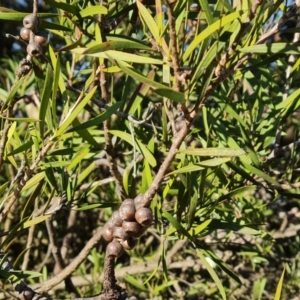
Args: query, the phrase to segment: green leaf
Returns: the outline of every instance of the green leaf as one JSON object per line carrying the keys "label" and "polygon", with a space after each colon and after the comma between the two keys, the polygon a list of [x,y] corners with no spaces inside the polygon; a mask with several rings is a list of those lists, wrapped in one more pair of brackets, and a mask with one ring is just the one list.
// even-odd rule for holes
{"label": "green leaf", "polygon": [[16,94],[20,89],[21,85],[23,84],[24,80],[26,77],[23,76],[20,80],[18,80],[16,84],[15,83],[9,94],[6,100],[2,106],[2,108],[9,104],[12,100]]}
{"label": "green leaf", "polygon": [[50,22],[43,20],[43,21],[40,27],[43,28],[50,30],[55,30],[68,31],[72,31],[72,29],[68,27],[55,23]]}
{"label": "green leaf", "polygon": [[209,219],[205,221],[198,226],[189,230],[189,233],[193,236],[199,235],[202,231],[206,229],[210,223],[211,223],[212,219]]}
{"label": "green leaf", "polygon": [[200,171],[208,167],[215,167],[227,162],[231,160],[231,158],[213,158],[215,159],[211,159],[200,162],[197,162],[197,164],[191,164],[187,166],[185,166],[167,174],[166,176],[191,172]]}
{"label": "green leaf", "polygon": [[148,292],[148,287],[146,287],[143,283],[139,282],[136,278],[128,274],[125,277],[125,281],[126,281],[133,286],[138,289],[145,292]]}
{"label": "green leaf", "polygon": [[172,225],[177,231],[187,237],[191,240],[193,240],[193,239],[189,232],[182,226],[180,222],[179,222],[169,213],[165,210],[163,210],[163,215]]}
{"label": "green leaf", "polygon": [[276,180],[262,171],[256,168],[251,165],[244,162],[242,162],[247,171],[248,171],[258,176],[268,182],[280,188],[281,186]]}
{"label": "green leaf", "polygon": [[201,156],[219,156],[224,157],[222,156],[228,157],[232,157],[244,155],[246,154],[244,150],[242,149],[221,148],[220,148],[191,148],[187,149],[179,150],[177,152],[183,153],[188,155]]}
{"label": "green leaf", "polygon": [[124,62],[119,61],[115,63],[127,74],[140,82],[150,85],[154,90],[154,92],[156,92],[160,95],[164,97],[167,97],[176,102],[185,102],[185,97],[183,93],[177,92],[173,90],[162,84],[152,80],[138,72],[130,65]]}
{"label": "green leaf", "polygon": [[40,120],[31,118],[8,118],[4,116],[0,116],[0,118],[6,119],[7,120],[16,121],[28,123],[33,123],[40,122]]}
{"label": "green leaf", "polygon": [[[99,147],[100,145],[93,136],[87,129],[83,129],[79,130],[76,130],[77,134],[81,137],[86,141],[95,147]],[[81,126],[81,124],[78,120],[78,118],[75,118],[73,122],[72,121],[72,126],[77,127]]]}
{"label": "green leaf", "polygon": [[63,168],[69,166],[70,162],[71,161],[55,161],[51,162],[44,162],[40,164],[42,170],[45,170],[49,168]]}
{"label": "green leaf", "polygon": [[167,176],[179,174],[192,172],[199,171],[203,170],[205,168],[196,164],[190,164],[192,165],[185,166],[179,169],[169,173],[166,175],[164,176],[168,177]]}
{"label": "green leaf", "polygon": [[[40,125],[40,136],[43,137],[44,135],[44,129],[47,112],[49,106],[49,102],[51,95],[52,91],[53,77],[53,72],[52,68],[49,63],[48,65],[47,63],[47,68],[45,82],[43,88],[43,90],[41,96],[41,103],[39,111],[39,119],[41,120]],[[53,124],[51,116],[51,112],[49,110],[50,117],[47,116],[48,125],[51,131],[52,129],[53,131]]]}
{"label": "green leaf", "polygon": [[248,53],[269,54],[276,54],[281,53],[287,55],[291,55],[293,54],[298,55],[300,51],[300,46],[296,44],[288,43],[267,43],[269,44],[256,45],[243,48],[239,49],[238,50],[243,53]]}
{"label": "green leaf", "polygon": [[283,101],[276,106],[276,109],[282,109],[281,116],[282,117],[289,116],[292,112],[296,111],[300,104],[300,88],[296,90],[291,94]]}
{"label": "green leaf", "polygon": [[223,286],[218,276],[214,270],[211,266],[206,258],[202,253],[201,250],[198,249],[196,250],[202,262],[206,268],[207,270],[210,274],[217,286],[220,292],[223,299],[224,300],[226,300],[227,299],[225,291]]}
{"label": "green leaf", "polygon": [[67,167],[67,171],[71,172],[70,171],[76,166],[80,163],[82,162],[82,161],[86,156],[89,152],[89,145],[87,145],[87,146],[77,153],[75,157],[72,160]]}
{"label": "green leaf", "polygon": [[140,1],[136,1],[137,6],[140,14],[144,23],[149,29],[155,41],[159,42],[160,38],[159,31],[158,27],[155,21],[152,17],[148,10]]}
{"label": "green leaf", "polygon": [[77,179],[77,184],[80,185],[83,181],[86,178],[92,173],[96,166],[96,162],[94,162],[89,165],[89,166],[84,168],[83,170],[79,175]]}
{"label": "green leaf", "polygon": [[[112,59],[124,61],[133,63],[150,64],[157,64],[162,65],[163,61],[160,59],[156,59],[151,57],[143,56],[135,54],[123,52],[121,51],[112,50],[108,50],[106,51],[89,54],[89,53],[85,55],[87,55],[95,57],[106,58],[112,58]],[[77,48],[72,52],[78,52],[78,48]]]}
{"label": "green leaf", "polygon": [[71,132],[78,131],[100,125],[101,124],[106,120],[112,116],[123,104],[122,100],[114,104],[109,108],[103,112],[103,113],[96,117],[79,125],[75,126],[74,127],[69,129],[67,132]]}
{"label": "green leaf", "polygon": [[210,25],[205,29],[198,35],[196,36],[186,50],[183,55],[183,61],[185,62],[196,48],[198,47],[200,43],[222,27],[238,18],[241,14],[240,12],[236,11],[224,17]]}
{"label": "green leaf", "polygon": [[29,179],[25,185],[22,190],[24,191],[32,187],[37,184],[42,180],[44,179],[45,175],[45,173],[43,172],[41,172],[35,175],[30,179]]}
{"label": "green leaf", "polygon": [[189,230],[192,226],[194,222],[194,218],[196,213],[196,209],[198,204],[198,199],[199,195],[197,187],[196,189],[197,183],[197,179],[198,178],[194,177],[191,179],[195,181],[193,183],[191,186],[191,190],[192,188],[194,192],[192,196],[191,197],[188,209],[187,222],[187,230]]}
{"label": "green leaf", "polygon": [[93,54],[110,50],[134,49],[148,50],[151,51],[152,49],[146,45],[138,41],[127,40],[113,41],[109,40],[107,41],[102,43],[96,42],[92,43],[87,47],[89,48],[77,48],[72,50],[72,52],[79,54]]}
{"label": "green leaf", "polygon": [[243,194],[243,193],[252,191],[256,190],[257,186],[253,185],[249,186],[246,186],[238,188],[219,197],[218,202],[222,201],[226,199],[230,199],[235,196],[238,195]]}
{"label": "green leaf", "polygon": [[63,134],[66,129],[74,120],[82,110],[89,101],[90,101],[94,94],[97,88],[97,86],[95,86],[82,100],[81,97],[80,97],[71,109],[69,114],[66,116],[63,122],[60,126],[55,135],[57,137]]}
{"label": "green leaf", "polygon": [[[7,10],[6,8],[0,7],[0,19],[4,20],[15,21],[20,21],[24,19],[24,17],[28,15],[28,13],[24,13],[13,10]],[[49,18],[56,17],[59,15],[55,13],[39,13],[38,16],[42,18]]]}
{"label": "green leaf", "polygon": [[[138,140],[135,137],[135,141],[137,145],[137,149],[144,157],[152,167],[155,167],[156,165],[156,160],[153,155],[144,144],[143,144]],[[131,135],[125,132],[116,130],[110,130],[109,132],[113,135],[117,136],[122,139],[126,141],[128,143],[133,146],[133,143]]]}
{"label": "green leaf", "polygon": [[231,160],[231,158],[230,157],[226,157],[224,158],[216,158],[203,161],[197,163],[197,165],[205,167],[213,167],[218,166]]}
{"label": "green leaf", "polygon": [[195,83],[206,70],[212,63],[216,58],[218,54],[223,48],[225,46],[225,42],[217,41],[209,48],[209,49],[203,58],[197,66],[193,76],[191,80],[192,83]]}
{"label": "green leaf", "polygon": [[27,151],[33,144],[33,141],[31,140],[23,144],[19,147],[9,152],[7,156],[15,155],[19,153]]}
{"label": "green leaf", "polygon": [[206,250],[202,249],[202,253],[206,254],[207,256],[212,258],[214,262],[220,268],[234,280],[238,283],[241,284],[243,284],[242,283],[238,275],[231,270],[229,266],[212,251],[210,250]]}
{"label": "green leaf", "polygon": [[45,0],[46,4],[47,3],[52,7],[63,10],[70,13],[74,15],[77,15],[80,11],[78,7],[74,5],[69,4],[61,1],[58,2],[53,0]]}
{"label": "green leaf", "polygon": [[96,6],[90,6],[80,11],[80,15],[83,19],[84,18],[88,16],[91,16],[101,14],[107,14],[107,8],[103,7],[105,6],[98,5],[94,5]]}
{"label": "green leaf", "polygon": [[101,204],[87,204],[74,209],[76,211],[82,211],[91,210],[97,208],[102,208],[111,207],[116,204],[108,203],[103,203]]}

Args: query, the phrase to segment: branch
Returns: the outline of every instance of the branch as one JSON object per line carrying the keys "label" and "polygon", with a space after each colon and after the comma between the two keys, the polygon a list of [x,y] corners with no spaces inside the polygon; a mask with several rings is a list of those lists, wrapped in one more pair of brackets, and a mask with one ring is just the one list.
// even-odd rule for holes
{"label": "branch", "polygon": [[136,208],[137,210],[142,207],[147,207],[150,205],[151,201],[157,192],[166,174],[166,172],[173,161],[177,153],[177,151],[187,135],[192,124],[193,118],[192,119],[186,120],[181,129],[175,137],[167,155],[160,167],[158,172],[153,181],[151,185],[144,195],[144,197],[136,204]]}

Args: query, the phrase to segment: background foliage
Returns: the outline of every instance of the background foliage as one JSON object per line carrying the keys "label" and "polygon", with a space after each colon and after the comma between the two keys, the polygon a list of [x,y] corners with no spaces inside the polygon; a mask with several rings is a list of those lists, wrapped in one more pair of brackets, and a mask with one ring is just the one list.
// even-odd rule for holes
{"label": "background foliage", "polygon": [[[136,1],[62,1],[47,0],[39,2],[39,14],[43,19],[41,29],[49,33],[49,44],[44,50],[43,56],[35,59],[33,71],[16,82],[15,74],[18,64],[26,55],[26,47],[15,39],[4,37],[8,33],[17,37],[24,16],[32,11],[32,4],[14,1],[1,1],[0,14],[1,42],[0,99],[2,103],[1,110],[0,175],[2,250],[6,252],[17,270],[22,270],[29,285],[54,297],[69,298],[72,291],[57,282],[50,288],[46,284],[73,261],[124,199],[144,192],[155,214],[155,223],[138,242],[137,247],[117,260],[116,275],[120,284],[132,295],[145,299],[274,299],[277,285],[285,268],[282,299],[298,299],[299,291],[299,150],[299,43],[298,4],[281,1],[203,1]],[[105,245],[102,241],[86,255],[78,268],[72,270],[72,281],[81,297],[101,292]],[[14,299],[10,283],[3,280],[1,299]],[[53,250],[54,245],[62,253],[63,265],[59,264]],[[180,147],[169,162],[170,154],[175,140]],[[166,167],[163,173],[158,173],[161,166]]]}

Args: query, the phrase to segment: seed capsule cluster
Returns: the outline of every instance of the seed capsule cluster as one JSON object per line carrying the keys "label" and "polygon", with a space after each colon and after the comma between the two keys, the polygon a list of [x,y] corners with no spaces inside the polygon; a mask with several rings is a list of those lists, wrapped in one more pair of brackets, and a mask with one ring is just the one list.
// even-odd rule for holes
{"label": "seed capsule cluster", "polygon": [[108,256],[119,257],[122,255],[124,249],[131,250],[135,247],[136,243],[136,238],[140,237],[145,233],[147,229],[151,224],[153,220],[153,214],[150,208],[143,207],[137,210],[135,204],[137,200],[130,199],[126,199],[121,205],[118,210],[113,213],[111,217],[104,226],[102,232],[102,236],[105,241],[109,242],[106,249],[106,253]]}
{"label": "seed capsule cluster", "polygon": [[[28,42],[27,49],[27,53],[31,56],[35,57],[39,56],[42,52],[42,46],[45,46],[48,42],[48,37],[47,33],[43,32],[37,30],[41,23],[41,18],[36,15],[32,14],[28,14],[30,15],[25,16],[23,20],[23,28],[21,28],[20,32],[20,36],[24,41]],[[33,34],[33,40],[29,37]]]}

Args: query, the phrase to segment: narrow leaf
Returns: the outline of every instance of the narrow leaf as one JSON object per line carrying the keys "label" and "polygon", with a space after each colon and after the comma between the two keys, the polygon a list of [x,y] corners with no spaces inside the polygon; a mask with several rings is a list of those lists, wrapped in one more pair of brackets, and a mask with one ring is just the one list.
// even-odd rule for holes
{"label": "narrow leaf", "polygon": [[149,29],[155,41],[159,42],[160,38],[158,26],[146,7],[138,0],[136,3],[140,14],[144,22],[144,23]]}
{"label": "narrow leaf", "polygon": [[275,300],[279,300],[281,299],[281,295],[283,284],[285,272],[285,267],[282,272],[281,276],[276,289],[276,293],[274,299]]}
{"label": "narrow leaf", "polygon": [[37,184],[45,177],[45,173],[44,172],[40,172],[42,173],[39,173],[35,175],[29,180],[28,181],[25,185],[23,189],[23,191],[24,191],[32,187]]}
{"label": "narrow leaf", "polygon": [[211,35],[222,27],[228,23],[232,22],[240,16],[240,12],[236,11],[224,17],[210,25],[205,29],[197,36],[194,39],[188,47],[186,51],[184,52],[183,57],[183,61],[187,61],[187,60],[193,51],[198,47],[200,43]]}
{"label": "narrow leaf", "polygon": [[231,157],[240,156],[246,154],[244,150],[242,149],[221,148],[192,148],[194,149],[190,148],[188,149],[178,150],[178,152],[183,153],[190,155],[201,156],[219,156],[223,157],[223,156],[227,157]]}
{"label": "narrow leaf", "polygon": [[90,101],[94,94],[97,88],[97,86],[95,86],[82,100],[80,99],[75,103],[71,110],[71,113],[67,115],[63,122],[57,131],[56,134],[57,137],[61,135],[65,130],[73,121],[78,115],[89,101]]}
{"label": "narrow leaf", "polygon": [[[151,57],[143,56],[135,54],[123,52],[121,51],[112,50],[108,50],[103,52],[91,53],[93,54],[87,53],[86,55],[103,58],[112,58],[116,60],[119,60],[133,63],[150,64],[156,64],[160,65],[164,62],[160,59],[156,59]],[[74,52],[78,52],[78,49],[74,49],[73,53]]]}
{"label": "narrow leaf", "polygon": [[27,228],[42,222],[49,218],[50,218],[51,215],[43,215],[41,216],[40,216],[32,220],[28,221],[26,221],[23,225],[23,229],[26,228]]}
{"label": "narrow leaf", "polygon": [[67,132],[72,132],[81,130],[93,127],[94,126],[96,126],[102,123],[106,120],[120,108],[123,104],[123,103],[124,102],[120,101],[118,102],[117,102],[101,114],[98,116],[90,120],[83,123],[68,130]]}
{"label": "narrow leaf", "polygon": [[256,45],[243,48],[239,49],[240,52],[247,53],[269,54],[274,54],[281,53],[287,55],[291,55],[293,54],[298,55],[300,51],[300,46],[296,44],[288,43],[267,43],[269,44]]}
{"label": "narrow leaf", "polygon": [[80,11],[80,14],[82,18],[89,16],[91,16],[101,14],[107,14],[107,8],[103,7],[105,6],[98,5],[94,5],[96,6],[90,6]]}
{"label": "narrow leaf", "polygon": [[217,286],[220,292],[223,299],[224,300],[226,300],[226,294],[223,286],[218,276],[207,260],[205,256],[202,254],[201,250],[197,249],[197,252],[202,262],[206,268],[207,270],[210,274]]}
{"label": "narrow leaf", "polygon": [[281,187],[281,185],[273,178],[262,171],[256,168],[249,164],[243,162],[244,167],[250,172],[262,178],[266,181],[278,187]]}
{"label": "narrow leaf", "polygon": [[133,78],[139,81],[149,85],[153,88],[155,92],[162,96],[171,97],[170,99],[176,102],[184,102],[185,100],[184,94],[173,90],[162,84],[148,78],[143,75],[135,70],[132,66],[124,62],[118,61],[117,64],[124,72]]}
{"label": "narrow leaf", "polygon": [[166,175],[164,176],[168,177],[167,176],[179,174],[192,172],[199,171],[203,170],[205,168],[203,167],[198,165],[192,164],[191,165],[185,166],[179,169],[169,173]]}
{"label": "narrow leaf", "polygon": [[[156,165],[156,161],[153,155],[144,144],[139,141],[140,140],[135,139],[135,141],[137,144],[137,149],[145,158],[152,167],[155,167]],[[125,132],[116,130],[110,130],[109,132],[113,135],[117,136],[133,146],[132,142],[132,138],[131,135]]]}
{"label": "narrow leaf", "polygon": [[182,226],[180,222],[177,221],[171,214],[164,210],[163,211],[163,215],[173,226],[179,232],[190,239],[191,240],[193,239],[189,232]]}
{"label": "narrow leaf", "polygon": [[115,41],[108,40],[108,41],[99,43],[95,43],[91,44],[88,48],[79,48],[73,49],[73,52],[80,54],[92,54],[105,51],[112,50],[129,49],[133,49],[152,50],[150,47],[138,41],[127,40]]}
{"label": "narrow leaf", "polygon": [[[44,130],[46,115],[49,106],[49,102],[52,90],[53,78],[53,72],[52,67],[48,63],[47,68],[45,82],[43,88],[43,90],[41,96],[41,103],[39,111],[39,119],[41,120],[40,125],[40,135],[42,138],[44,134]],[[50,122],[51,122],[52,125],[52,119]],[[49,123],[48,126],[50,125]]]}

